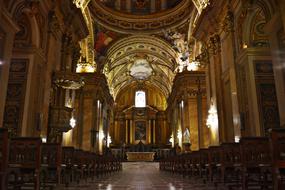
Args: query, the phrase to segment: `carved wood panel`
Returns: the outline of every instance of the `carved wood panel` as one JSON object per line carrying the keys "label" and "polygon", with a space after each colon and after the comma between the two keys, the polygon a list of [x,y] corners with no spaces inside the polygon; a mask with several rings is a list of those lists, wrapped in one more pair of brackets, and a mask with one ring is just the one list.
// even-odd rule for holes
{"label": "carved wood panel", "polygon": [[259,107],[260,116],[261,124],[264,134],[267,134],[269,128],[279,127],[280,125],[279,115],[278,104],[276,93],[275,83],[274,82],[273,67],[271,61],[256,61],[254,62],[255,66],[256,88],[257,92]]}
{"label": "carved wood panel", "polygon": [[12,59],[11,62],[9,74],[9,78],[7,90],[7,94],[5,108],[3,127],[8,128],[9,134],[11,136],[18,136],[21,130],[22,116],[23,115],[24,103],[26,88],[26,84],[28,69],[29,60],[27,59]]}

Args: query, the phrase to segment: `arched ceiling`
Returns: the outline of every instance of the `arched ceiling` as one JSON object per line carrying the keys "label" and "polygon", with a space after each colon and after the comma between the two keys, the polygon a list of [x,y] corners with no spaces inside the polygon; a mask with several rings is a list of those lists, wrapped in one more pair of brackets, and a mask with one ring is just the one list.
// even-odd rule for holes
{"label": "arched ceiling", "polygon": [[119,40],[110,47],[107,52],[104,72],[108,79],[109,86],[115,100],[120,90],[135,82],[139,84],[143,83],[151,83],[164,93],[166,98],[170,93],[174,76],[174,71],[177,65],[175,64],[176,53],[170,45],[162,39],[153,36],[145,35],[134,35]]}
{"label": "arched ceiling", "polygon": [[[94,51],[94,58],[98,72],[104,70],[104,73],[107,77],[111,93],[115,99],[121,90],[132,86],[148,84],[158,89],[167,98],[171,92],[172,84],[178,65],[184,64],[191,56],[190,38],[192,27],[202,11],[208,4],[209,0],[175,0],[171,1],[165,0],[123,0],[129,3],[128,8],[130,8],[130,4],[137,7],[129,9],[121,6],[122,0],[73,0],[74,3],[84,11],[90,12],[90,17],[92,28],[90,36],[93,36],[94,43],[88,43],[86,49]],[[133,10],[141,8],[145,10]],[[155,10],[153,8],[155,2]]]}

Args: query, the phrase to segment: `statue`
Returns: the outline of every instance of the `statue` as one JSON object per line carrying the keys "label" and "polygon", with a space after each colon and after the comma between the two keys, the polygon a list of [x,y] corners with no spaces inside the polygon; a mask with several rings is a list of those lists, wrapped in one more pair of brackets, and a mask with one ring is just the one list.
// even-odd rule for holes
{"label": "statue", "polygon": [[190,51],[188,46],[188,42],[185,39],[185,34],[182,34],[176,31],[174,33],[170,31],[166,32],[167,31],[164,31],[164,35],[167,40],[173,45],[173,49],[177,52],[177,60],[178,66],[176,70],[176,72],[182,72],[189,62]]}
{"label": "statue", "polygon": [[190,146],[191,148],[190,136],[190,132],[188,128],[186,128],[183,134],[183,142],[184,150],[187,154],[187,152],[191,152]]}

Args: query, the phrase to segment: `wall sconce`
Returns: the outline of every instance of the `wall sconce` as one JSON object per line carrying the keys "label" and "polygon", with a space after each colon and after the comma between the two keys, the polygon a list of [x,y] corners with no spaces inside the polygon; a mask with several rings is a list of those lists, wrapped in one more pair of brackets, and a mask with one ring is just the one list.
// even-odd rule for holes
{"label": "wall sconce", "polygon": [[180,129],[177,130],[177,135],[179,146],[182,147],[182,137],[183,135]]}
{"label": "wall sconce", "polygon": [[238,143],[239,143],[240,139],[240,136],[235,136],[235,142]]}
{"label": "wall sconce", "polygon": [[213,103],[212,103],[208,112],[208,116],[206,124],[208,127],[209,128],[218,128],[218,117],[217,110]]}
{"label": "wall sconce", "polygon": [[169,141],[171,144],[173,148],[174,146],[174,141],[173,134],[171,134]]}
{"label": "wall sconce", "polygon": [[107,142],[107,146],[109,149],[111,142],[112,144],[112,140],[110,135],[108,133]]}
{"label": "wall sconce", "polygon": [[73,129],[76,125],[76,121],[74,117],[72,116],[70,120],[70,123],[69,123],[72,128]]}
{"label": "wall sconce", "polygon": [[47,142],[47,138],[45,137],[40,138],[42,139],[42,143],[46,143]]}

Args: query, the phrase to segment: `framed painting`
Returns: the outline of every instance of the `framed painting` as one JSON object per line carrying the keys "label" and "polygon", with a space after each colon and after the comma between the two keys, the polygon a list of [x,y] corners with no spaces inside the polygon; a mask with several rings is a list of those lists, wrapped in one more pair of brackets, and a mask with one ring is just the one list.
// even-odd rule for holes
{"label": "framed painting", "polygon": [[146,122],[144,121],[136,121],[135,124],[135,140],[146,140]]}

